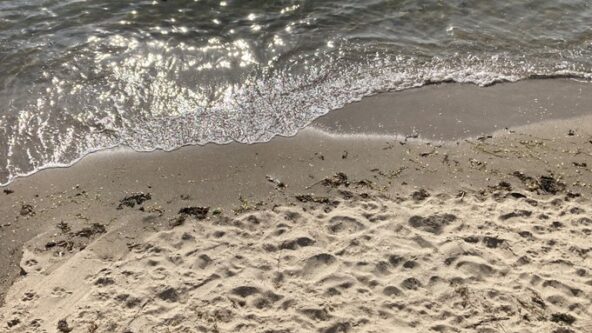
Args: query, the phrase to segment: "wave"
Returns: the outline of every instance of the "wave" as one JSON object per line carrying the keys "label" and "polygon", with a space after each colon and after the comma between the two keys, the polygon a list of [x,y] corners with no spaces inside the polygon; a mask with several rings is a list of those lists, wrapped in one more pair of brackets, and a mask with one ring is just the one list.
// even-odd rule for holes
{"label": "wave", "polygon": [[[370,95],[448,82],[475,84],[484,87],[499,83],[535,78],[563,78],[591,80],[591,70],[554,59],[518,57],[510,54],[429,56],[393,54],[393,51],[344,42],[322,51],[298,52],[277,57],[264,65],[255,60],[254,51],[246,42],[221,43],[214,41],[203,50],[178,42],[153,41],[144,43],[134,38],[117,35],[103,40],[91,40],[87,48],[62,63],[67,69],[41,73],[41,79],[23,95],[3,97],[9,102],[8,110],[0,119],[0,154],[4,165],[0,165],[0,184],[5,185],[17,178],[49,167],[68,166],[90,153],[115,147],[128,147],[136,151],[173,150],[185,145],[223,144],[232,142],[249,143],[266,142],[277,136],[292,136],[320,116]],[[232,56],[212,58],[210,48]]]}

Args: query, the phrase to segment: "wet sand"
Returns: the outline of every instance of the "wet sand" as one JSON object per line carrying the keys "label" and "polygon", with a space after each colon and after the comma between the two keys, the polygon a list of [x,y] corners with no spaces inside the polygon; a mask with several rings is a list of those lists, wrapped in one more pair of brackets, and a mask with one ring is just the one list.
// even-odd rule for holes
{"label": "wet sand", "polygon": [[400,92],[391,92],[376,95],[351,104],[316,120],[312,125],[330,132],[345,133],[368,133],[409,136],[416,135],[432,140],[452,140],[483,135],[494,131],[548,120],[572,118],[589,114],[592,103],[592,85],[571,80],[545,79],[536,79],[507,84],[499,84],[485,88],[472,85],[444,84],[432,85]]}
{"label": "wet sand", "polygon": [[[582,115],[584,108],[571,115],[580,117],[559,120],[561,110],[572,112],[567,99],[536,123],[523,127],[526,121],[496,132],[482,127],[472,129],[473,138],[438,142],[403,136],[392,136],[361,126],[362,131],[380,133],[368,135],[342,128],[351,135],[335,135],[312,127],[291,138],[277,138],[266,144],[186,147],[173,152],[136,153],[120,150],[92,154],[70,168],[46,170],[12,183],[1,195],[0,255],[2,290],[7,300],[0,312],[0,327],[8,332],[53,332],[72,328],[74,332],[212,331],[277,332],[386,332],[397,326],[401,332],[449,331],[494,332],[515,329],[522,331],[585,332],[592,329],[592,276],[589,244],[592,183],[592,116]],[[476,88],[446,84],[390,95],[392,100],[409,98],[424,91],[422,100],[438,99],[444,88],[470,101]],[[423,137],[450,138],[452,134],[441,127],[415,126]],[[347,109],[339,110],[316,122],[318,127],[335,115],[347,120]],[[574,82],[563,81],[557,85],[573,88]],[[484,118],[487,124],[505,125]]]}

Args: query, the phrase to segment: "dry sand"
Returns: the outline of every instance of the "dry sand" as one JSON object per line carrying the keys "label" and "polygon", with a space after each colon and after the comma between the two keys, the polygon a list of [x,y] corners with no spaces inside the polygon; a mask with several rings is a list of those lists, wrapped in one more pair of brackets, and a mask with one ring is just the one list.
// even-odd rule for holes
{"label": "dry sand", "polygon": [[75,332],[426,332],[550,332],[562,326],[583,332],[592,329],[591,310],[592,280],[589,257],[592,221],[585,213],[592,210],[588,204],[562,196],[540,197],[502,189],[483,196],[458,198],[440,194],[423,200],[389,198],[374,194],[344,192],[326,201],[288,206],[233,216],[211,216],[202,220],[190,217],[181,226],[157,233],[136,244],[113,251],[108,240],[117,228],[58,266],[52,251],[38,251],[36,247],[28,247],[23,258],[24,268],[30,273],[10,290],[4,321],[21,320],[13,331],[54,332],[61,319]]}
{"label": "dry sand", "polygon": [[7,294],[0,312],[0,332],[478,332],[592,332],[592,248],[589,242],[592,232],[592,116],[558,120],[495,132],[488,136],[452,142],[432,142],[377,135],[336,136],[309,128],[293,138],[279,138],[265,144],[188,147],[173,152],[135,153],[114,151],[91,155],[69,169],[46,170],[13,183],[0,204],[0,213],[5,217],[0,230],[0,255],[7,264],[3,273]]}

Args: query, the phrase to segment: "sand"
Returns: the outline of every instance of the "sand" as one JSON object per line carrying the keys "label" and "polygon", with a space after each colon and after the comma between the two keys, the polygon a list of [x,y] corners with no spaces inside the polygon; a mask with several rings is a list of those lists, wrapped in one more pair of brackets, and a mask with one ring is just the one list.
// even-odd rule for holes
{"label": "sand", "polygon": [[509,84],[499,84],[485,88],[472,85],[444,84],[432,85],[400,92],[389,92],[375,95],[350,104],[315,121],[314,126],[330,132],[349,133],[370,133],[391,135],[395,133],[406,136],[416,135],[433,140],[453,140],[479,136],[498,130],[555,119],[563,119],[589,115],[592,102],[592,85],[572,80],[546,79],[520,81]]}
{"label": "sand", "polygon": [[232,216],[211,216],[201,220],[190,217],[181,226],[154,234],[142,241],[105,256],[103,247],[115,229],[56,268],[52,267],[53,254],[28,248],[23,257],[24,267],[30,273],[10,290],[6,320],[21,320],[14,331],[53,332],[62,318],[74,332],[209,332],[488,332],[507,331],[520,332],[551,331],[564,325],[583,332],[591,329],[592,279],[588,255],[592,221],[586,214],[592,209],[588,204],[562,196],[541,197],[503,190],[480,196],[451,197],[446,194],[436,194],[424,200],[369,195],[354,188],[323,203],[306,203]]}
{"label": "sand", "polygon": [[173,152],[133,153],[117,150],[89,156],[71,168],[46,170],[11,184],[0,205],[4,220],[0,231],[0,253],[8,269],[2,271],[6,304],[0,309],[0,332],[525,332],[592,332],[592,277],[589,238],[592,231],[592,169],[592,116],[544,121],[462,140],[439,142],[382,134],[337,135],[310,127],[292,138],[278,138],[266,144],[187,147]]}

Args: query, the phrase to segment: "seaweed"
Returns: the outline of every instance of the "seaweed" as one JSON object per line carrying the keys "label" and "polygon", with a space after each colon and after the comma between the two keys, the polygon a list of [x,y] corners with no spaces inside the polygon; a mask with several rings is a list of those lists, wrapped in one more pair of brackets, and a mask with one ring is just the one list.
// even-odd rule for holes
{"label": "seaweed", "polygon": [[139,193],[132,193],[132,194],[121,199],[117,209],[123,209],[123,207],[128,207],[132,208],[136,205],[140,205],[146,201],[151,200],[151,194],[149,193],[137,192]]}
{"label": "seaweed", "polygon": [[192,216],[199,220],[205,219],[210,209],[210,207],[184,207],[186,208],[181,208],[178,213],[179,214],[188,216]]}

